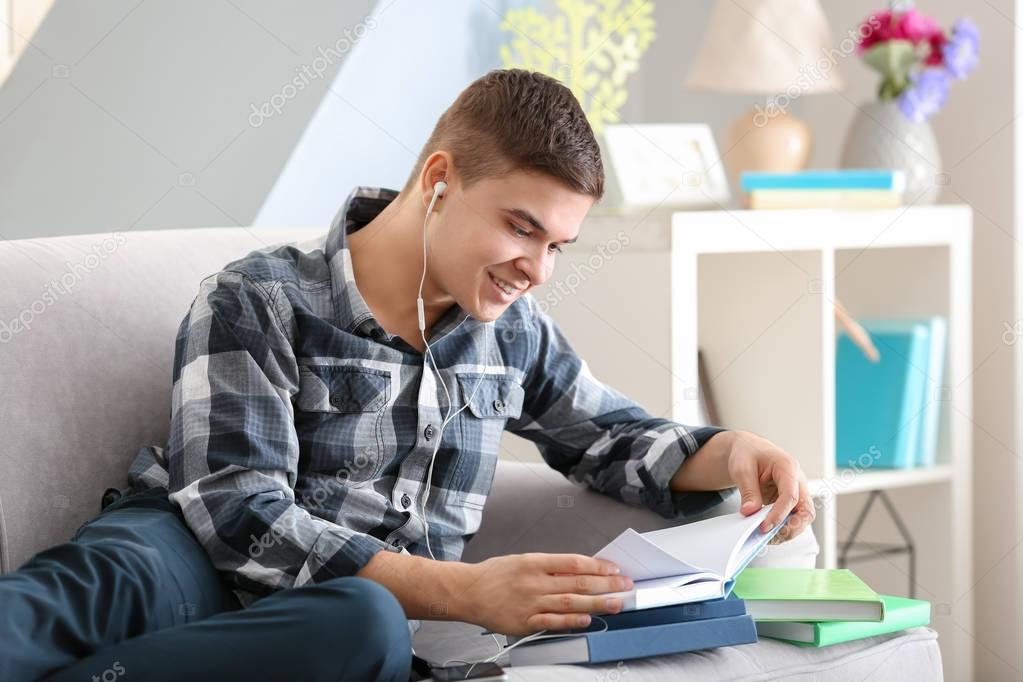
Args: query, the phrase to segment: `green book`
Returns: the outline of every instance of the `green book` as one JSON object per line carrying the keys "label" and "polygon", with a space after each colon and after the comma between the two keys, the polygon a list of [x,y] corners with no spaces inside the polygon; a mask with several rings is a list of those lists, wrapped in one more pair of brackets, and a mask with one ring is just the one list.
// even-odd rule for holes
{"label": "green book", "polygon": [[848,569],[747,568],[737,576],[733,591],[735,595],[746,601],[748,613],[757,621],[870,621],[879,622],[884,619],[884,603],[879,595]]}
{"label": "green book", "polygon": [[885,619],[881,622],[820,622],[814,623],[792,622],[756,622],[758,636],[784,640],[801,646],[822,647],[930,624],[930,602],[886,595],[881,597],[885,605]]}

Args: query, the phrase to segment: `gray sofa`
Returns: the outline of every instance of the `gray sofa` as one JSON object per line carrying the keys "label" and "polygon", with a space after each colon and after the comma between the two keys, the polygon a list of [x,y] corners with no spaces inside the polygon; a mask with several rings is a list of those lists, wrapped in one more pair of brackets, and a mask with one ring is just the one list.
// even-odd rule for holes
{"label": "gray sofa", "polygon": [[[100,496],[106,487],[124,487],[126,466],[142,444],[165,444],[169,422],[171,373],[175,332],[197,291],[198,282],[237,256],[284,241],[322,240],[323,229],[212,228],[118,233],[0,242],[0,382],[3,398],[0,426],[0,573],[14,570],[38,550],[66,540],[82,522],[98,513]],[[941,679],[941,661],[934,631],[921,628],[821,650],[803,649],[766,639],[753,645],[604,666],[525,667],[510,670],[510,680],[626,679],[631,680],[694,679]],[[501,461],[480,532],[467,547],[466,561],[520,551],[593,552],[626,527],[647,530],[670,524],[653,513],[629,507],[574,485],[543,465]],[[414,639],[417,653],[432,661],[482,658],[496,651],[493,638],[480,636],[478,626],[426,620]],[[811,532],[793,542],[771,547],[757,562],[764,565],[812,566],[818,549]]]}

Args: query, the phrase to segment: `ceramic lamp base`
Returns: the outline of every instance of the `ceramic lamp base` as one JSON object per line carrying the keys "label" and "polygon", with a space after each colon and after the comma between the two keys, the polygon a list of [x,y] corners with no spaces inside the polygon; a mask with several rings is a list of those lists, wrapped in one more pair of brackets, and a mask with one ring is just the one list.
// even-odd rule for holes
{"label": "ceramic lamp base", "polygon": [[808,126],[802,120],[780,111],[772,116],[766,116],[762,110],[751,109],[730,124],[723,141],[723,156],[731,184],[736,196],[742,196],[739,182],[741,171],[793,172],[805,168],[812,150],[812,135]]}

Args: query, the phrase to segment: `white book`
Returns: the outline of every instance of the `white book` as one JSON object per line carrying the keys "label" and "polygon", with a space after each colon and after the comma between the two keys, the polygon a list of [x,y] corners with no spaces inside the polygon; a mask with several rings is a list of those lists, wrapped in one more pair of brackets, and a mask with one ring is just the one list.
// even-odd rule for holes
{"label": "white book", "polygon": [[605,596],[623,598],[623,611],[638,610],[725,597],[730,591],[735,577],[761,550],[780,529],[782,524],[765,533],[758,529],[770,510],[770,505],[749,516],[738,513],[719,516],[702,521],[644,533],[629,528],[593,556],[617,563],[623,576],[630,577],[634,582],[633,590],[611,593]]}

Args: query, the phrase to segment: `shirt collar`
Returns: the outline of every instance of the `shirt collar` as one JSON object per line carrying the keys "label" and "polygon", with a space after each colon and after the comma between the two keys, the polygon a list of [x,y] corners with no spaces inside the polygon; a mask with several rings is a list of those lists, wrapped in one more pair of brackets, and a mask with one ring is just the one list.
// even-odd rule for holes
{"label": "shirt collar", "polygon": [[[325,255],[331,275],[335,313],[339,327],[347,331],[370,337],[378,341],[388,341],[393,338],[376,321],[356,285],[347,238],[348,234],[362,228],[371,221],[398,196],[399,192],[393,189],[363,186],[357,186],[350,193],[333,220],[326,238]],[[431,345],[442,336],[456,329],[473,329],[479,322],[471,318],[462,323],[466,315],[458,305],[454,305],[444,313],[431,330]]]}

